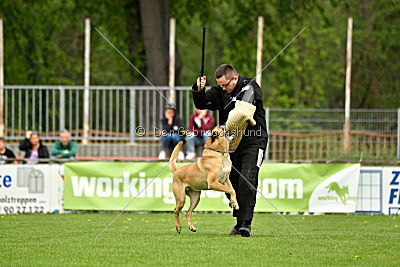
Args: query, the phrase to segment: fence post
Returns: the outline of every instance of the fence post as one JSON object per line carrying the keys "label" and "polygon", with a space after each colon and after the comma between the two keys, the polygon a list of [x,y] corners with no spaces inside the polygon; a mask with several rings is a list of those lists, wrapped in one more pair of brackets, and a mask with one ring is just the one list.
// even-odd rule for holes
{"label": "fence post", "polygon": [[398,117],[397,115],[397,158],[400,159],[400,108],[398,108],[397,113]]}
{"label": "fence post", "polygon": [[61,86],[59,86],[60,96],[59,103],[60,107],[59,112],[60,128],[60,132],[64,130],[65,130],[65,92],[63,87]]}
{"label": "fence post", "polygon": [[4,112],[4,87],[3,89],[4,83],[4,55],[3,34],[3,22],[1,18],[0,19],[0,137],[6,136],[5,135]]}
{"label": "fence post", "polygon": [[[265,111],[266,123],[267,131],[270,132],[269,124],[270,118],[270,108],[268,107],[266,107]],[[265,160],[269,160],[269,145],[271,141],[270,136],[268,137],[268,141],[265,153]]]}
{"label": "fence post", "polygon": [[84,87],[85,85],[84,94],[84,108],[83,117],[84,115],[83,122],[83,144],[87,144],[89,139],[89,104],[90,106],[89,97],[90,74],[90,19],[86,18],[85,21],[85,40],[84,63]]}
{"label": "fence post", "polygon": [[257,43],[257,52],[256,71],[256,80],[257,84],[261,87],[262,75],[261,71],[262,69],[262,60],[263,40],[263,32],[264,18],[263,16],[259,16],[258,19],[258,24]]}
{"label": "fence post", "polygon": [[133,88],[130,88],[130,100],[129,111],[130,117],[129,121],[130,137],[130,142],[133,143],[135,142],[136,125],[135,116],[135,92]]}
{"label": "fence post", "polygon": [[169,98],[168,96],[170,103],[171,103],[175,105],[175,87],[174,89],[175,83],[175,38],[176,22],[175,18],[171,18],[169,26],[170,30],[169,39]]}
{"label": "fence post", "polygon": [[352,17],[349,17],[348,20],[347,36],[346,57],[346,69],[345,92],[345,120],[343,128],[343,149],[344,153],[349,152],[351,143],[350,136],[350,119],[351,85],[351,68],[352,46],[352,37],[353,21]]}

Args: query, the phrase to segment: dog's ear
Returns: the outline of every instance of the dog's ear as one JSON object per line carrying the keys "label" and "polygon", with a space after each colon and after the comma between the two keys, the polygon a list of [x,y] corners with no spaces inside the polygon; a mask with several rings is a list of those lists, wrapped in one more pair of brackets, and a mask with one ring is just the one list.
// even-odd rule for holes
{"label": "dog's ear", "polygon": [[215,141],[216,137],[213,133],[211,136],[211,139],[212,143]]}
{"label": "dog's ear", "polygon": [[212,143],[213,142],[219,137],[219,132],[218,131],[214,131],[214,129],[211,134]]}

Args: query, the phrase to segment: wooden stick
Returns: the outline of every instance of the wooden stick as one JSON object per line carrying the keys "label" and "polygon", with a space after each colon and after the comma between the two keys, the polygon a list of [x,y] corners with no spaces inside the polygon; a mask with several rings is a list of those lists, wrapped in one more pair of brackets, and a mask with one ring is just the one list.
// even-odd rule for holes
{"label": "wooden stick", "polygon": [[257,75],[256,80],[257,84],[261,87],[262,75],[261,71],[262,69],[262,60],[263,40],[263,32],[264,20],[263,16],[259,16],[258,19],[258,24],[257,43],[257,55],[256,70],[256,74],[260,73]]}
{"label": "wooden stick", "polygon": [[175,46],[176,26],[176,22],[175,18],[170,18],[169,47],[169,102],[175,104]]}

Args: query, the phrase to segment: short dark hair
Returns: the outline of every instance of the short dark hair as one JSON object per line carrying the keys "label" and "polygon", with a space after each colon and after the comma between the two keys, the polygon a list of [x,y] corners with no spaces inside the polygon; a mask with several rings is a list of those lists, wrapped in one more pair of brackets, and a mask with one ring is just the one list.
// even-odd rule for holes
{"label": "short dark hair", "polygon": [[40,136],[38,132],[34,131],[32,131],[30,135],[31,138],[33,135],[37,135],[40,139]]}
{"label": "short dark hair", "polygon": [[217,68],[215,72],[215,77],[218,79],[222,77],[223,76],[235,76],[239,75],[235,68],[231,65],[227,64],[223,64],[218,67]]}
{"label": "short dark hair", "polygon": [[6,139],[4,137],[0,137],[0,142],[2,142],[6,143]]}

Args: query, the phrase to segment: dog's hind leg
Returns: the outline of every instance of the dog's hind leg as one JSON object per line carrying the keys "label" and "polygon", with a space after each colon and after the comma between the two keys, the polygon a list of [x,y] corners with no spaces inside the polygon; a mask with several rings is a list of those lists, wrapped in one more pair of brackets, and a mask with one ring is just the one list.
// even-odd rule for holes
{"label": "dog's hind leg", "polygon": [[190,206],[186,214],[187,221],[189,228],[192,232],[196,232],[196,228],[193,224],[192,219],[192,213],[193,211],[197,206],[200,200],[201,191],[196,191],[189,188],[186,189],[186,193],[190,198]]}
{"label": "dog's hind leg", "polygon": [[175,198],[176,204],[176,206],[174,210],[174,213],[176,225],[176,230],[179,234],[181,231],[182,227],[180,221],[179,214],[185,203],[185,189],[182,183],[178,182],[177,182],[174,180],[172,184],[172,190]]}

